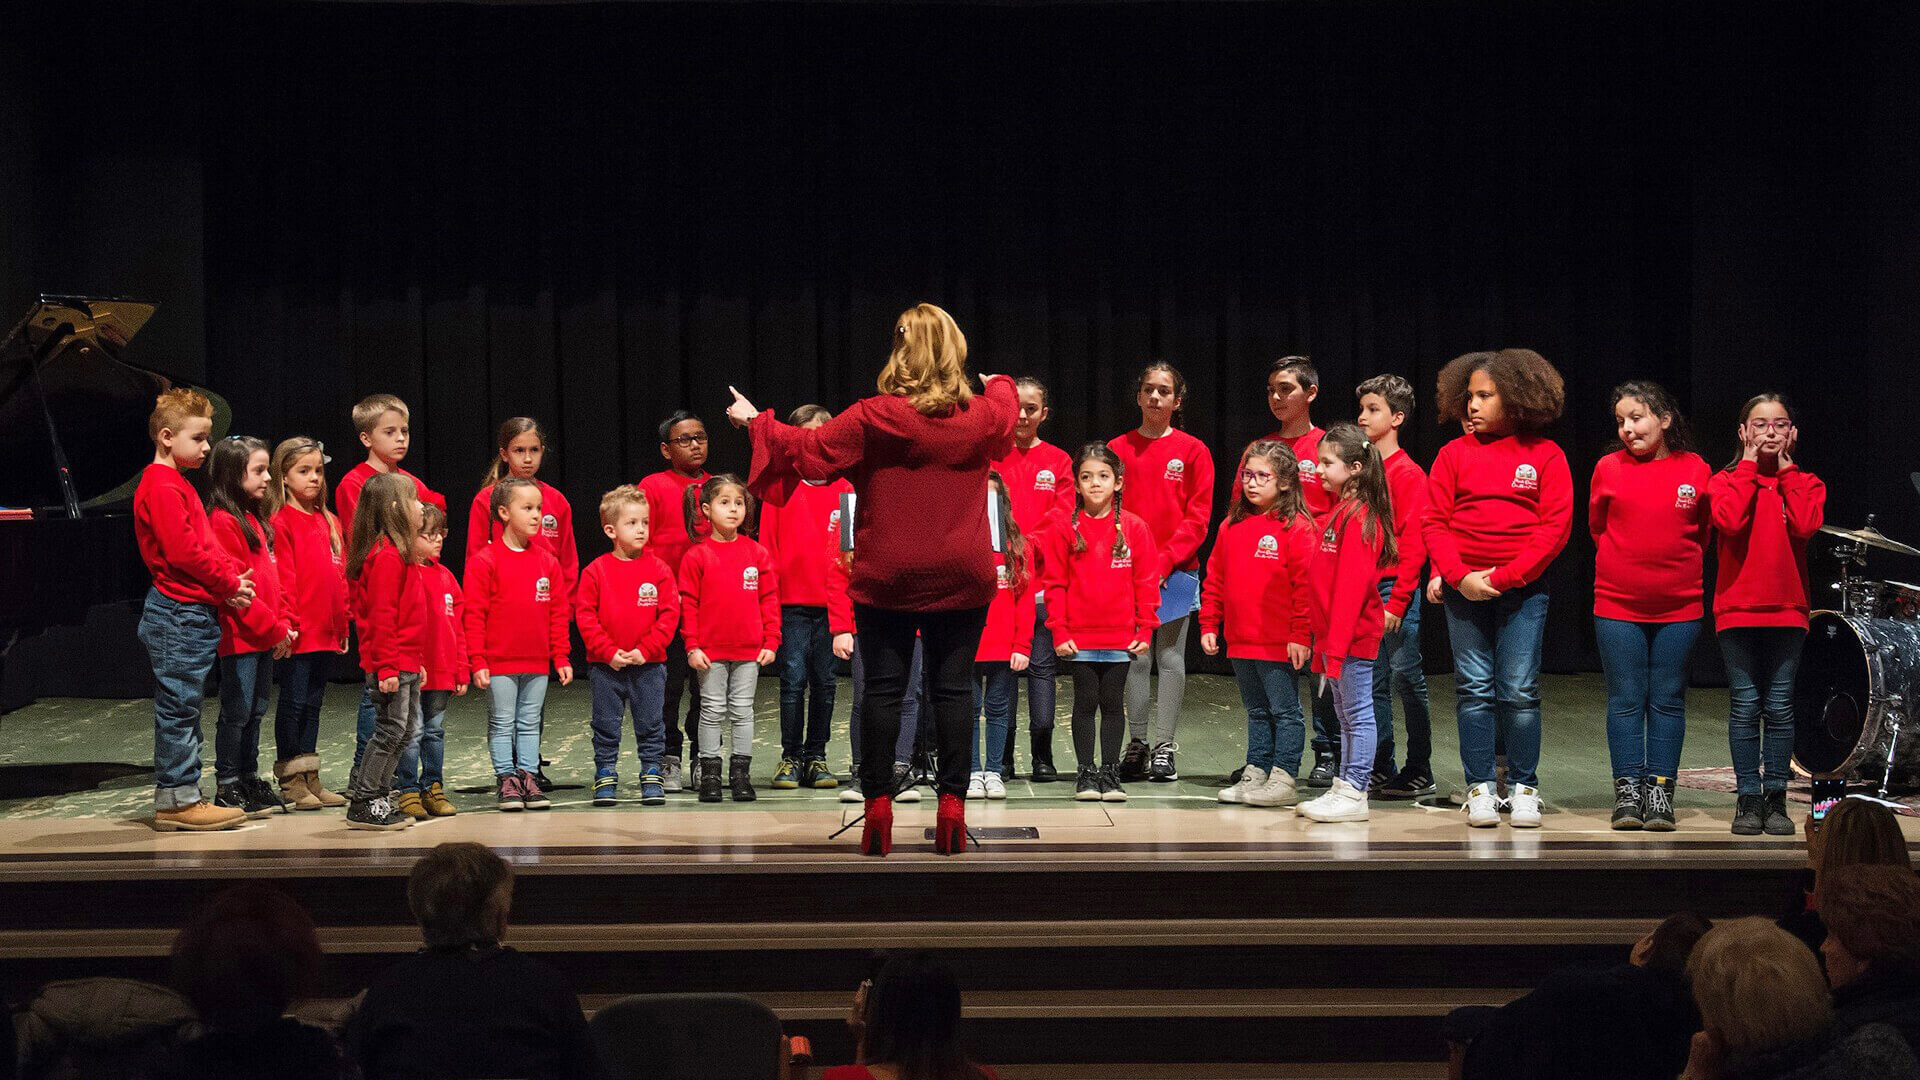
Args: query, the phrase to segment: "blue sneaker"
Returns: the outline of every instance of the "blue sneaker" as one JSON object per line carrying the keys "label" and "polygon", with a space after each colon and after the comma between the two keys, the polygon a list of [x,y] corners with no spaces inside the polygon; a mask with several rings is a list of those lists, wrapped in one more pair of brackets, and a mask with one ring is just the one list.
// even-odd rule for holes
{"label": "blue sneaker", "polygon": [[666,804],[664,782],[658,763],[645,763],[643,767],[643,773],[640,780],[641,788],[641,803],[647,807]]}
{"label": "blue sneaker", "polygon": [[603,807],[616,806],[618,801],[618,776],[615,766],[601,766],[596,771],[593,790],[593,805]]}

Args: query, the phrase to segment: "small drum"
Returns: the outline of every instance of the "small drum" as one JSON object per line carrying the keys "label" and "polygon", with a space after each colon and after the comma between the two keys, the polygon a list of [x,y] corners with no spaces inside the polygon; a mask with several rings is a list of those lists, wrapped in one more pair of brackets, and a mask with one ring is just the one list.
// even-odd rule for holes
{"label": "small drum", "polygon": [[[1794,765],[1811,775],[1834,775],[1876,783],[1887,777],[1889,787],[1920,788],[1920,676],[1920,620],[1865,617],[1818,610],[1813,613],[1797,676],[1794,701],[1795,730]],[[1896,747],[1894,737],[1896,723],[1900,729]]]}
{"label": "small drum", "polygon": [[1851,616],[1874,619],[1920,620],[1920,586],[1896,581],[1882,581],[1863,578],[1851,578],[1841,586],[1845,601],[1846,613]]}

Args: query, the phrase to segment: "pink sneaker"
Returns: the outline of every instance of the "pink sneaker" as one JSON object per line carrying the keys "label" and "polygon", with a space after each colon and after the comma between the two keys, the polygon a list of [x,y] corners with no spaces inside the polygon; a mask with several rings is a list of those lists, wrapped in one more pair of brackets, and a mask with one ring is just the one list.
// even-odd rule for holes
{"label": "pink sneaker", "polygon": [[548,810],[551,806],[551,802],[541,789],[531,772],[523,770],[518,775],[520,792],[525,810],[531,811]]}
{"label": "pink sneaker", "polygon": [[520,774],[514,773],[497,777],[498,788],[497,807],[500,812],[518,812],[525,809],[525,805]]}

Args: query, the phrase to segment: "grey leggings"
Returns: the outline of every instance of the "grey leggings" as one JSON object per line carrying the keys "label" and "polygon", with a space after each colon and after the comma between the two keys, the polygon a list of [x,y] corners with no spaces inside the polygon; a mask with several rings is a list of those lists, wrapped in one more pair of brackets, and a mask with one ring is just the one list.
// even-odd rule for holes
{"label": "grey leggings", "polygon": [[723,732],[731,731],[730,752],[737,756],[751,756],[753,751],[755,695],[759,670],[758,663],[713,661],[705,673],[697,673],[701,711],[698,732],[700,758],[717,758],[721,757]]}
{"label": "grey leggings", "polygon": [[[1144,740],[1151,746],[1174,741],[1184,694],[1186,678],[1185,657],[1187,633],[1192,620],[1190,615],[1162,625],[1155,630],[1150,649],[1132,659],[1126,682],[1126,712],[1131,738]],[[1160,677],[1157,701],[1158,707],[1149,739],[1148,709],[1151,692],[1151,673],[1157,663]]]}

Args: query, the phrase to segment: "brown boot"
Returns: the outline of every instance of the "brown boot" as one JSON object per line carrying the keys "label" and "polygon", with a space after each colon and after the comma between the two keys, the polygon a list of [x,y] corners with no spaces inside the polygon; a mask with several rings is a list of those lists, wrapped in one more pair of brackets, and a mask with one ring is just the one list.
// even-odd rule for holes
{"label": "brown boot", "polygon": [[422,800],[429,815],[436,817],[456,816],[458,809],[446,798],[442,783],[435,782],[422,795]]}
{"label": "brown boot", "polygon": [[302,755],[276,762],[274,766],[274,776],[279,782],[281,799],[294,810],[303,811],[319,810],[323,804],[312,793],[308,787],[306,769],[318,757]]}
{"label": "brown boot", "polygon": [[202,801],[184,808],[156,811],[153,825],[154,831],[216,831],[237,828],[248,820],[246,812],[239,808],[216,807],[212,802]]}
{"label": "brown boot", "polygon": [[348,801],[345,797],[329,790],[322,784],[319,775],[320,760],[318,754],[303,756],[307,763],[306,774],[307,788],[323,807],[339,807],[346,806]]}
{"label": "brown boot", "polygon": [[399,811],[415,821],[425,820],[430,816],[423,802],[420,793],[411,791],[400,792],[395,805]]}

